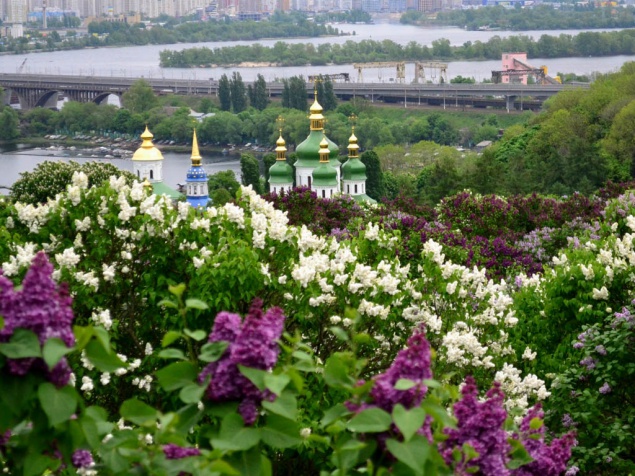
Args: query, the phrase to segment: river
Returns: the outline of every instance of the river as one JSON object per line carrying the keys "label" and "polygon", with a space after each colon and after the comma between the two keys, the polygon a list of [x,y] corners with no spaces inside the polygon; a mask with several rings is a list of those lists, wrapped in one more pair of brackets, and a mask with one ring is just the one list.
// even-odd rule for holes
{"label": "river", "polygon": [[[54,149],[36,149],[23,145],[9,149],[0,147],[0,187],[11,186],[20,177],[20,173],[33,170],[39,164],[47,160],[66,161],[72,160],[81,163],[92,161],[112,163],[122,170],[132,171],[132,161],[128,159],[110,159],[86,156],[76,156],[84,151],[78,148],[74,151]],[[173,188],[177,189],[177,184],[185,182],[186,174],[190,164],[190,154],[170,152],[163,152],[165,160],[163,166],[164,182]],[[235,173],[238,181],[240,177],[240,164],[238,155],[223,155],[219,153],[212,153],[202,152],[202,165],[209,175],[220,171],[231,170]],[[4,188],[0,189],[0,195],[6,195],[9,191]]]}
{"label": "river", "polygon": [[[0,73],[15,73],[26,57],[23,72],[28,73],[138,77],[157,78],[198,79],[218,78],[223,74],[231,75],[232,71],[239,71],[245,81],[253,81],[259,72],[267,81],[299,75],[346,72],[356,79],[356,73],[351,65],[321,67],[221,68],[207,69],[159,68],[159,53],[163,50],[180,50],[193,47],[203,47],[216,48],[225,46],[246,45],[255,43],[251,41],[231,41],[225,42],[187,43],[171,45],[155,45],[34,53],[26,55],[6,55],[0,57]],[[456,27],[422,27],[389,23],[379,23],[368,25],[339,24],[334,26],[351,36],[306,39],[262,40],[257,42],[268,47],[278,41],[285,41],[290,43],[309,42],[314,44],[337,43],[370,39],[378,41],[388,39],[404,45],[411,41],[429,45],[432,41],[442,38],[448,39],[452,45],[461,45],[467,41],[486,41],[495,36],[506,37],[520,34],[539,39],[543,34],[557,36],[561,34],[575,35],[583,30],[542,30],[521,32],[509,31],[469,31]],[[625,61],[635,61],[635,56],[612,56],[614,57],[585,58],[531,59],[531,63],[536,66],[546,65],[554,76],[557,72],[582,74],[603,73],[618,70]],[[457,61],[448,63],[448,78],[459,75],[473,77],[478,81],[491,78],[491,71],[501,69],[501,61]],[[395,75],[392,70],[368,70],[364,76],[366,82],[387,82]],[[414,65],[410,64],[406,71],[408,79],[414,77]]]}

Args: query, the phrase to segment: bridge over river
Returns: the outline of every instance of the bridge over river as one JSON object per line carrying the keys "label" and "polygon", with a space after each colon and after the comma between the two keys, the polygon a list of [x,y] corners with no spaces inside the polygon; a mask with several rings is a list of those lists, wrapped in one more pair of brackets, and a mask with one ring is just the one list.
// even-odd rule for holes
{"label": "bridge over river", "polygon": [[[559,84],[537,85],[507,84],[429,84],[365,83],[333,83],[334,92],[340,99],[347,100],[357,97],[363,97],[373,101],[382,101],[407,105],[427,104],[445,107],[500,107],[508,110],[539,109],[545,100],[561,91],[574,88],[589,88],[588,84],[563,85]],[[0,74],[0,87],[5,90],[4,101],[11,104],[12,99],[19,101],[21,109],[26,110],[36,107],[56,108],[59,96],[63,95],[74,101],[104,103],[110,95],[122,96],[135,81],[142,78],[24,74]],[[210,80],[151,78],[143,78],[149,83],[157,94],[171,94],[213,96],[218,96],[218,81]],[[270,81],[267,86],[270,97],[282,96],[283,83]],[[312,97],[313,83],[307,83],[307,97]]]}

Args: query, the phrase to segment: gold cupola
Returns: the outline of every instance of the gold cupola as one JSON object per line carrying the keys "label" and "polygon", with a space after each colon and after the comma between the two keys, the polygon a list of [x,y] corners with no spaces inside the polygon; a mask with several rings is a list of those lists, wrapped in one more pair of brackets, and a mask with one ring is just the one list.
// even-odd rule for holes
{"label": "gold cupola", "polygon": [[317,97],[317,87],[314,90],[314,102],[310,108],[310,117],[309,115],[310,123],[310,130],[324,130],[324,121],[323,108],[319,103]]}
{"label": "gold cupola", "polygon": [[200,155],[199,149],[196,132],[196,129],[194,129],[193,134],[192,150],[191,161],[191,165],[194,167],[200,167],[201,165],[202,158]]}
{"label": "gold cupola", "polygon": [[358,153],[359,149],[358,140],[354,132],[354,125],[352,128],[352,133],[349,139],[348,151],[349,151],[348,157],[351,158],[358,158]]}
{"label": "gold cupola", "polygon": [[160,161],[165,160],[160,150],[154,146],[152,140],[154,136],[149,130],[147,126],[146,126],[145,131],[141,135],[142,142],[141,147],[137,149],[133,155],[132,160],[135,161]]}
{"label": "gold cupola", "polygon": [[287,153],[286,143],[282,136],[282,129],[280,129],[280,133],[279,137],[276,142],[276,146],[275,150],[276,154],[276,160],[281,161],[286,161],[286,151]]}

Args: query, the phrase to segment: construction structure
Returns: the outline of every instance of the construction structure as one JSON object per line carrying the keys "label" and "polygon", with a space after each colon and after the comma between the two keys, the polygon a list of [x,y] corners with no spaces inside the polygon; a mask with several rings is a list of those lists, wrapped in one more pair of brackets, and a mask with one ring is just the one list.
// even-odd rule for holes
{"label": "construction structure", "polygon": [[427,69],[431,70],[429,75],[433,83],[435,83],[438,76],[438,84],[443,84],[448,82],[447,71],[448,64],[439,62],[415,62],[415,70],[414,83],[426,83],[426,77],[425,70]]}
{"label": "construction structure", "polygon": [[353,67],[358,71],[358,76],[357,83],[364,83],[363,74],[363,69],[370,69],[396,68],[396,75],[394,79],[396,83],[405,83],[405,62],[381,62],[359,63],[353,64]]}
{"label": "construction structure", "polygon": [[527,63],[527,53],[515,52],[517,53],[503,53],[502,58],[502,70],[496,71],[492,71],[492,81],[496,84],[528,84],[528,77],[532,76],[537,84],[556,84],[560,83],[559,78],[553,78],[548,75],[547,67],[542,65],[539,69]]}
{"label": "construction structure", "polygon": [[346,83],[350,82],[350,77],[349,73],[339,73],[335,74],[308,75],[308,82],[314,82],[322,78],[327,78],[334,82],[346,82]]}

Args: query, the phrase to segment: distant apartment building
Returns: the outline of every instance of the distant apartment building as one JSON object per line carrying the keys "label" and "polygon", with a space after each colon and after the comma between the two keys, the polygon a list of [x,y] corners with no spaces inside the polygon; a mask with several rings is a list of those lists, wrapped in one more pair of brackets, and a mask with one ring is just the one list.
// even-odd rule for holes
{"label": "distant apartment building", "polygon": [[5,23],[12,24],[21,24],[27,22],[27,12],[28,14],[27,2],[24,0],[0,0],[2,3],[2,18]]}

